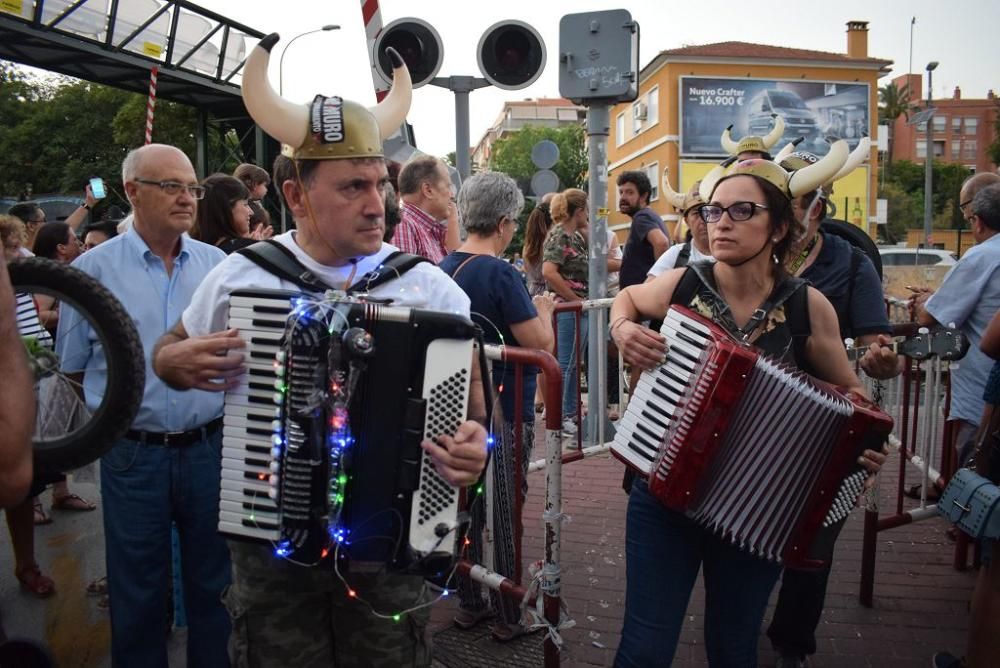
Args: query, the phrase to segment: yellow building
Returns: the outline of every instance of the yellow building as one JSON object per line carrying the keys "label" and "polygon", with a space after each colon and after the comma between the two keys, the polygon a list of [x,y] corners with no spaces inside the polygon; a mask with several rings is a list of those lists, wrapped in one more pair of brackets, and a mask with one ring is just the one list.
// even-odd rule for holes
{"label": "yellow building", "polygon": [[[630,218],[617,212],[617,176],[627,170],[646,170],[654,187],[650,205],[665,221],[672,232],[679,215],[660,193],[663,170],[669,168],[669,180],[675,190],[684,192],[726,156],[719,141],[724,128],[733,123],[732,137],[737,141],[747,134],[764,136],[772,126],[774,113],[780,114],[786,123],[784,137],[771,149],[774,154],[788,141],[799,136],[804,137],[800,149],[825,155],[828,136],[847,138],[852,149],[862,135],[876,136],[878,79],[889,71],[891,61],[867,57],[867,22],[853,20],[847,24],[847,54],[832,53],[739,42],[727,42],[662,51],[641,70],[638,100],[613,106],[608,146],[610,227],[624,237]],[[837,208],[836,217],[854,222],[874,236],[877,171],[877,153],[874,146],[868,163],[836,183],[832,200]]]}

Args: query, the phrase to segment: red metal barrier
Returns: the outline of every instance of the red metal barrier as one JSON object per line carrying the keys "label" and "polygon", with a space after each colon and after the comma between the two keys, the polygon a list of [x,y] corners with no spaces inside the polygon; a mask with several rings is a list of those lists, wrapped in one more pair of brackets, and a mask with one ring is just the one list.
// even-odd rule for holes
{"label": "red metal barrier", "polygon": [[[514,491],[515,552],[516,556],[515,578],[516,582],[463,559],[458,562],[458,574],[475,579],[520,604],[528,590],[521,583],[522,543],[523,525],[522,521],[523,505],[521,494],[523,480],[521,463],[524,457],[523,430],[523,365],[528,364],[538,367],[545,378],[546,412],[544,422],[546,434],[546,454],[549,464],[546,475],[545,523],[545,552],[541,592],[545,619],[554,629],[560,624],[561,588],[558,574],[560,550],[561,478],[562,380],[559,364],[551,354],[537,350],[508,346],[490,346],[490,357],[515,364],[514,411],[513,421],[515,486]],[[559,650],[550,636],[544,641],[545,668],[557,668],[560,663]]]}
{"label": "red metal barrier", "polygon": [[[862,605],[870,608],[873,603],[874,580],[878,533],[904,525],[938,516],[934,505],[905,510],[903,502],[907,464],[920,450],[917,446],[922,414],[922,404],[934,405],[934,398],[930,393],[930,389],[921,385],[923,379],[917,363],[909,361],[898,380],[900,384],[899,394],[901,398],[894,432],[899,438],[900,460],[897,475],[894,514],[880,517],[878,510],[866,510],[862,548],[861,576],[859,598]],[[944,414],[945,420],[941,433],[940,471],[944,474],[949,471],[949,463],[951,455],[951,428],[946,419],[950,405],[950,375],[942,372],[941,376],[945,394]],[[893,335],[909,335],[915,333],[917,326],[913,322],[894,326]],[[947,478],[943,475],[934,477],[934,486],[942,490]],[[960,540],[956,550],[956,569],[960,552],[963,563],[965,559],[963,546]],[[935,439],[934,433],[924,433],[923,439]],[[922,478],[921,485],[928,486],[929,481]],[[926,427],[930,427],[932,421],[928,419]],[[933,463],[926,460],[928,467]]]}

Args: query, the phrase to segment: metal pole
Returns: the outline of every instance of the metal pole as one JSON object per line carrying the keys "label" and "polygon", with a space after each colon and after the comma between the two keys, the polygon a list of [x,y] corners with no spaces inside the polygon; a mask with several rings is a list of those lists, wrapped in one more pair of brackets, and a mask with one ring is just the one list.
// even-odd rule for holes
{"label": "metal pole", "polygon": [[464,76],[452,76],[448,77],[436,77],[430,81],[430,85],[447,89],[455,94],[456,159],[456,168],[463,182],[470,173],[469,134],[469,93],[473,91],[490,85],[486,79],[480,77]]}
{"label": "metal pole", "polygon": [[913,53],[913,42],[914,26],[916,22],[915,16],[911,18],[910,35],[909,65],[908,73],[912,75],[913,67],[912,69]]}
{"label": "metal pole", "polygon": [[463,182],[469,175],[470,171],[469,138],[470,134],[469,92],[468,90],[455,90],[456,146],[456,167]]}
{"label": "metal pole", "polygon": [[[925,138],[926,136],[924,199],[924,224],[925,248],[931,248],[932,225],[932,174],[933,152],[933,114],[926,120]],[[927,69],[928,78],[927,105],[929,111],[932,107],[932,75],[933,69]]]}
{"label": "metal pole", "polygon": [[[587,127],[589,170],[590,236],[589,250],[588,295],[589,299],[601,299],[607,295],[607,261],[608,251],[607,228],[607,144],[609,133],[609,105],[605,103],[596,103],[589,106],[587,114]],[[603,443],[607,416],[605,410],[607,379],[607,347],[604,309],[591,309],[588,313],[589,336],[588,357],[588,402],[589,412],[587,422],[591,444]]]}

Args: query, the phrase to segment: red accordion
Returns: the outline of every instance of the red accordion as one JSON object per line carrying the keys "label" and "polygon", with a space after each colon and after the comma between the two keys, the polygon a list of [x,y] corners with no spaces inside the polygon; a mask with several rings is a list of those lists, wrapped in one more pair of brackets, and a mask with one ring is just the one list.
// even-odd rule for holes
{"label": "red accordion", "polygon": [[879,450],[892,427],[892,419],[869,401],[811,377],[737,341],[717,325],[684,307],[671,306],[660,330],[668,345],[667,361],[642,375],[611,447],[613,454],[648,479],[650,492],[671,509],[683,513],[702,526],[752,554],[796,568],[819,567],[832,556],[833,541],[861,492],[866,473],[856,460],[865,449]]}

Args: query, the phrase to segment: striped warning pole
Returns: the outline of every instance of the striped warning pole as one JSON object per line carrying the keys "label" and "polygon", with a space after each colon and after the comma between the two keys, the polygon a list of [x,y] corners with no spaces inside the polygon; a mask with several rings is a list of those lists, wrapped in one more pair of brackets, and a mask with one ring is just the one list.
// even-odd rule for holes
{"label": "striped warning pole", "polygon": [[383,26],[378,0],[361,0],[362,17],[365,25],[366,38],[373,82],[377,101],[381,101],[387,94],[389,87],[378,74],[376,67],[376,55],[374,51],[374,43]]}
{"label": "striped warning pole", "polygon": [[155,111],[156,94],[158,67],[153,65],[150,72],[150,82],[147,103],[147,108],[145,130],[145,145],[152,143],[152,135]]}

